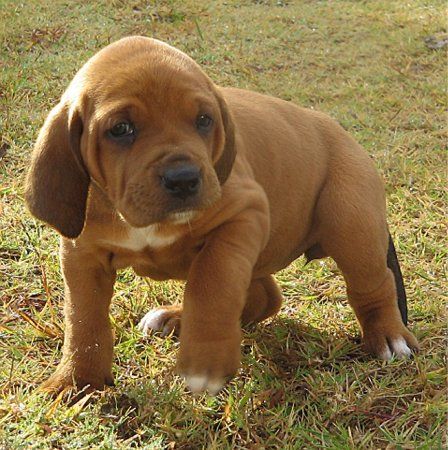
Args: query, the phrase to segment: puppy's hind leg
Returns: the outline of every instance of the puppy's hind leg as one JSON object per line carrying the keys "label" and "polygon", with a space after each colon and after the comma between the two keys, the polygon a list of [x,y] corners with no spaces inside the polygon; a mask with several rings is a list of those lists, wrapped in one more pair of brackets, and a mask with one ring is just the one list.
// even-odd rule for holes
{"label": "puppy's hind leg", "polygon": [[319,224],[319,242],[327,254],[333,258],[342,272],[346,281],[349,303],[353,308],[362,329],[364,347],[371,353],[381,359],[409,356],[412,350],[418,350],[418,342],[404,325],[403,308],[398,308],[396,278],[390,268],[392,259],[388,258],[389,237],[385,215],[385,204],[382,186],[376,174],[368,173],[366,177],[343,177],[329,181],[319,199],[317,212]]}
{"label": "puppy's hind leg", "polygon": [[242,314],[241,321],[243,325],[250,323],[258,323],[276,314],[280,309],[283,298],[280,289],[272,275],[263,278],[252,280],[248,292],[244,309]]}
{"label": "puppy's hind leg", "polygon": [[[266,277],[258,279],[252,281],[248,290],[246,302],[241,319],[242,325],[246,325],[250,323],[258,323],[276,314],[280,309],[283,298],[274,278],[271,275]],[[179,337],[181,324],[182,309],[182,305],[166,305],[150,310],[141,320],[137,327],[146,335],[152,332],[158,332],[165,337],[173,334]]]}
{"label": "puppy's hind leg", "polygon": [[166,305],[151,310],[140,320],[138,327],[145,336],[152,332],[160,333],[164,337],[171,335],[179,336],[180,332],[182,309],[182,305]]}

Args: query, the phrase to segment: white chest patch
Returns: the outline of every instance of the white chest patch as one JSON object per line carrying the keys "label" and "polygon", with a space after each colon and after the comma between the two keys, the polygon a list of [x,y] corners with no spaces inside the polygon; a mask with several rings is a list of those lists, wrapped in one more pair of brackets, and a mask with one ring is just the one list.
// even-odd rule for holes
{"label": "white chest patch", "polygon": [[[181,231],[177,232],[174,231],[169,234],[163,233],[160,231],[160,227],[164,225],[156,224],[141,228],[132,228],[120,214],[121,219],[127,226],[128,234],[125,236],[115,241],[107,240],[103,242],[114,245],[118,247],[125,248],[134,251],[140,251],[147,247],[158,249],[168,246],[175,242],[183,233]],[[174,225],[180,225],[188,223],[199,213],[195,210],[186,211],[173,213],[169,216],[169,221]]]}
{"label": "white chest patch", "polygon": [[158,225],[152,225],[142,228],[129,228],[128,235],[119,240],[113,242],[107,241],[108,243],[134,251],[140,251],[147,247],[156,249],[165,247],[175,242],[178,237],[178,234],[172,234],[168,235],[160,233],[158,230]]}

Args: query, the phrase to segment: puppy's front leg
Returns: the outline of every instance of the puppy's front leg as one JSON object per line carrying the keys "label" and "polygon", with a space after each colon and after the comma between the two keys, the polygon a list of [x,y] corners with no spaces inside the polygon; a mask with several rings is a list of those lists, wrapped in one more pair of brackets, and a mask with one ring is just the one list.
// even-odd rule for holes
{"label": "puppy's front leg", "polygon": [[109,307],[112,295],[115,278],[115,271],[111,269],[106,255],[99,252],[91,252],[68,240],[62,238],[60,255],[65,284],[65,301],[64,305],[65,325],[63,356],[54,374],[41,386],[42,390],[54,394],[71,387],[93,389],[100,389],[107,385],[113,384],[113,379],[111,371],[113,351],[113,336],[109,320]]}
{"label": "puppy's front leg", "polygon": [[227,379],[235,374],[240,364],[240,353],[241,331],[240,320],[244,305],[254,266],[262,249],[265,245],[269,228],[267,215],[260,212],[248,211],[241,214],[230,223],[223,224],[212,234],[204,247],[194,261],[190,270],[185,291],[180,338],[180,350],[178,358],[178,372],[184,377],[189,388],[194,392],[209,391],[212,395],[219,391]]}

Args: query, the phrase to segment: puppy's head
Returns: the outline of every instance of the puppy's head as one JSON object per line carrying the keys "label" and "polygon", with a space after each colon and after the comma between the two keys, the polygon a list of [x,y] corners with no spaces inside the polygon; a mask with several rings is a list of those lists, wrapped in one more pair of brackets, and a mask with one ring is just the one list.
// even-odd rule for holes
{"label": "puppy's head", "polygon": [[184,214],[190,215],[213,204],[221,195],[221,186],[229,176],[235,156],[233,123],[225,103],[218,90],[195,62],[181,52],[157,40],[139,37],[123,39],[107,47],[94,56],[77,74],[59,103],[49,115],[40,133],[35,147],[27,180],[26,199],[31,212],[54,227],[64,236],[74,238],[80,234],[84,225],[89,184],[95,182],[125,220],[134,227],[144,227],[154,223],[177,220]]}

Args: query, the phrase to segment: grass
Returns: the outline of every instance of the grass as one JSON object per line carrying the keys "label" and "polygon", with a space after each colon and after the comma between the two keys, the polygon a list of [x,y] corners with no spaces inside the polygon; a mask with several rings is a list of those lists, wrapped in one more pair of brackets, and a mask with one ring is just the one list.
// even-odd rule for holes
{"label": "grass", "polygon": [[[136,448],[155,449],[276,449],[320,448],[331,449],[436,449],[445,447],[446,393],[446,242],[443,216],[446,211],[446,51],[429,49],[424,38],[446,34],[445,5],[441,0],[307,1],[120,1],[73,2],[57,0],[51,2],[0,0],[0,128],[0,190],[2,210],[0,225],[0,449]],[[387,184],[390,227],[400,254],[409,297],[410,326],[421,342],[422,352],[412,360],[383,363],[369,359],[360,349],[357,323],[346,301],[343,282],[331,260],[304,265],[301,259],[277,275],[287,300],[278,318],[245,331],[242,348],[244,356],[241,372],[216,398],[190,396],[172,370],[178,345],[175,339],[142,338],[134,325],[151,306],[181,299],[181,283],[152,283],[124,270],[119,276],[111,314],[116,333],[115,388],[93,395],[88,402],[70,406],[35,393],[36,386],[52,372],[61,354],[62,302],[63,294],[57,254],[57,235],[27,214],[23,199],[23,177],[32,145],[45,116],[83,62],[105,44],[131,33],[161,38],[192,55],[218,84],[237,86],[264,92],[330,113],[363,144],[375,160]]]}

